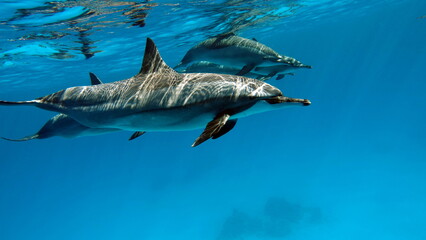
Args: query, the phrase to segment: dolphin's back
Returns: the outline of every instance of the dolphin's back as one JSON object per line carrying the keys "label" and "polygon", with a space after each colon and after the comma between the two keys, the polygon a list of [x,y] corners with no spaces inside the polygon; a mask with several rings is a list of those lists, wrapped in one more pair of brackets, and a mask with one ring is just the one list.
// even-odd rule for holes
{"label": "dolphin's back", "polygon": [[279,54],[271,48],[263,44],[256,41],[250,39],[244,38],[235,35],[231,35],[222,39],[220,36],[214,38],[208,39],[200,43],[197,47],[202,47],[211,48],[215,49],[228,47],[233,46],[241,48],[247,51],[253,52],[264,55],[275,56],[279,57]]}
{"label": "dolphin's back", "polygon": [[[277,52],[263,44],[253,40],[244,38],[234,35],[228,35],[224,36],[219,36],[211,38],[199,43],[190,49],[182,59],[182,63],[185,64],[197,59],[198,58],[204,58],[203,54],[214,54],[216,50],[221,49],[229,48],[230,50],[224,53],[230,53],[234,55],[245,54],[251,54],[252,57],[257,56],[259,57],[258,61],[262,61],[262,59],[265,55],[271,58],[279,58],[280,56]],[[207,51],[208,53],[203,53]]]}
{"label": "dolphin's back", "polygon": [[189,107],[193,105],[202,104],[211,101],[224,101],[231,102],[275,96],[283,94],[278,89],[258,80],[237,76],[218,74],[183,74],[172,76],[163,75],[155,74],[139,75],[132,78],[121,81],[99,85],[78,87],[72,87],[38,99],[44,104],[45,109],[67,113],[76,111],[81,112],[94,113],[119,112],[122,114],[138,111],[138,112],[185,107]]}

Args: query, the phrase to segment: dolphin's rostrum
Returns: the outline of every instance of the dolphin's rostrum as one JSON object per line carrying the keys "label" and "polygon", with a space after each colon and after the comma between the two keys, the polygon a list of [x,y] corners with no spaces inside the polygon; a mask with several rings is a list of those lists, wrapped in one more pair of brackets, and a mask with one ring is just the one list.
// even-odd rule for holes
{"label": "dolphin's rostrum", "polygon": [[0,101],[0,105],[34,105],[40,108],[65,114],[87,127],[94,128],[110,128],[133,131],[172,131],[206,128],[192,146],[196,146],[211,138],[218,138],[232,129],[238,118],[261,112],[292,105],[306,106],[310,104],[310,100],[285,97],[280,90],[264,82],[240,76],[204,73],[197,73],[179,74],[167,65],[162,59],[153,41],[148,38],[145,50],[145,54],[141,70],[137,75],[128,79],[111,83],[88,86],[71,87],[34,100],[17,102]]}

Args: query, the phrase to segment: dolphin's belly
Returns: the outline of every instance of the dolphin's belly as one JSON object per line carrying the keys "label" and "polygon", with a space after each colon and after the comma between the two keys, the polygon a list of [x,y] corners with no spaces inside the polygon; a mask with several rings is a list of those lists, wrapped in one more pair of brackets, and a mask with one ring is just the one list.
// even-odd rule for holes
{"label": "dolphin's belly", "polygon": [[111,121],[101,124],[102,127],[115,128],[132,131],[175,131],[196,129],[205,127],[209,121],[211,121],[215,116],[215,112],[194,112],[184,108],[179,109],[165,110],[150,111],[133,114],[112,119]]}
{"label": "dolphin's belly", "polygon": [[[233,115],[249,110],[256,102],[247,102],[243,104],[231,104],[227,105],[222,102],[218,102],[215,104],[203,104],[184,107],[169,108],[154,110],[149,110],[134,112],[127,112],[125,115],[119,112],[115,113],[109,112],[110,113],[88,114],[74,115],[73,117],[83,125],[94,128],[111,128],[132,131],[148,131],[152,132],[157,131],[174,131],[189,130],[203,128],[220,113],[225,112],[229,112]],[[239,116],[251,115],[251,110],[247,114],[243,114]]]}

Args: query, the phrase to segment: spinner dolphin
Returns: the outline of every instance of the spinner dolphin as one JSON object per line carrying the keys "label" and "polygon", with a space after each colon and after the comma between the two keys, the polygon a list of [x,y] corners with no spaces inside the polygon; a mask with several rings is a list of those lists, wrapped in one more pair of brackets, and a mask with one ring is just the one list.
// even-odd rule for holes
{"label": "spinner dolphin", "polygon": [[240,76],[205,73],[199,73],[179,74],[167,65],[162,59],[153,41],[148,38],[141,70],[138,74],[128,79],[110,83],[86,86],[71,87],[34,100],[14,102],[6,101],[0,101],[0,105],[33,105],[40,108],[65,114],[87,127],[96,128],[110,128],[133,131],[174,131],[205,128],[201,135],[196,139],[192,146],[196,146],[211,138],[215,139],[225,134],[233,128],[238,118],[261,112],[267,111],[293,105],[305,106],[310,105],[310,100],[285,97],[280,90],[264,82]]}
{"label": "spinner dolphin", "polygon": [[[258,80],[264,81],[268,80],[277,74],[276,79],[277,81],[285,77],[285,75],[294,75],[295,70],[299,67],[295,67],[288,65],[274,65],[276,66],[260,67],[256,67],[251,71],[244,75],[245,77],[254,78]],[[211,73],[230,74],[234,74],[240,70],[240,69],[230,66],[222,65],[205,61],[200,61],[194,63],[183,69],[178,72],[187,73]]]}
{"label": "spinner dolphin", "polygon": [[[290,57],[281,55],[269,47],[255,40],[244,38],[237,36],[233,33],[227,33],[204,41],[191,48],[186,54],[181,61],[175,68],[178,71],[200,61],[205,61],[234,68],[239,69],[234,74],[243,76],[251,72],[257,67],[262,67],[262,73],[256,72],[257,74],[266,75],[269,79],[278,74],[302,68],[311,68],[311,66],[303,64],[299,61]],[[283,66],[281,67],[269,68],[274,66]],[[269,72],[264,72],[269,69]]]}

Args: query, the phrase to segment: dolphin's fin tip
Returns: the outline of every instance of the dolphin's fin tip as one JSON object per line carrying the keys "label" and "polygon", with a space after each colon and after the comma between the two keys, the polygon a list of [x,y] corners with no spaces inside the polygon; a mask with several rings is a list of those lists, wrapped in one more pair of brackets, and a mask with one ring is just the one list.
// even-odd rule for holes
{"label": "dolphin's fin tip", "polygon": [[154,42],[151,38],[147,38],[144,56],[141,69],[139,73],[140,74],[147,74],[157,72],[171,72],[169,73],[175,72],[172,68],[167,65],[162,58]]}
{"label": "dolphin's fin tip", "polygon": [[280,80],[284,78],[285,76],[285,74],[278,74],[276,78],[276,80]]}
{"label": "dolphin's fin tip", "polygon": [[230,116],[231,115],[224,113],[226,114],[220,114],[216,116],[213,120],[208,123],[205,129],[202,134],[198,137],[192,145],[192,147],[195,147],[211,138],[217,138],[221,136],[231,130],[233,126],[231,126],[228,130],[224,130],[222,134],[221,130],[226,124]]}
{"label": "dolphin's fin tip", "polygon": [[129,141],[139,137],[140,136],[141,136],[147,132],[144,131],[136,131],[138,132],[134,132],[128,140],[129,140]]}
{"label": "dolphin's fin tip", "polygon": [[94,73],[90,72],[89,71],[90,81],[91,79],[91,84],[94,85],[102,84],[102,82]]}

